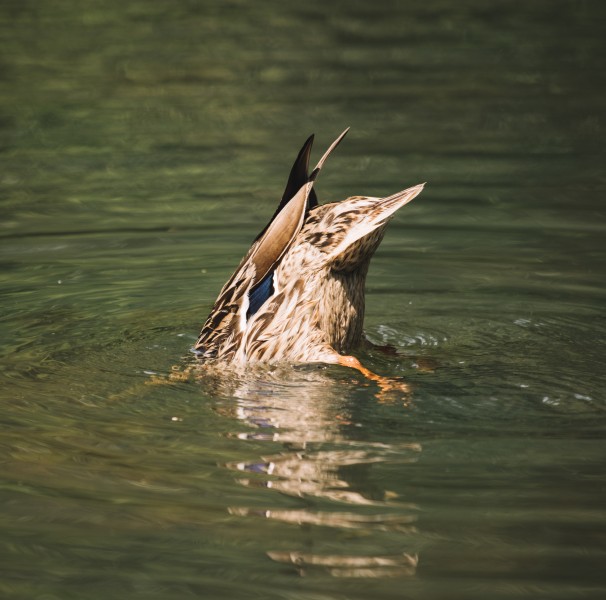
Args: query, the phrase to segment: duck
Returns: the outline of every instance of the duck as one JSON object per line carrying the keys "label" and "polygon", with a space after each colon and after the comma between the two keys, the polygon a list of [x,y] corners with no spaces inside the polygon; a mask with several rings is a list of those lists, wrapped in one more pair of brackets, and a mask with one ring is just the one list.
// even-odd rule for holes
{"label": "duck", "polygon": [[254,240],[250,248],[220,292],[192,350],[199,361],[234,365],[243,368],[255,363],[321,363],[353,368],[369,379],[384,379],[365,367],[351,352],[362,344],[365,307],[365,283],[371,259],[381,242],[389,222],[397,211],[421,193],[425,184],[419,184],[385,197],[354,196],[337,202],[320,204],[314,188],[315,182],[327,159],[348,133],[348,127],[332,143],[311,172],[308,167],[315,135],[310,136],[301,148],[291,169],[283,195],[270,221]]}

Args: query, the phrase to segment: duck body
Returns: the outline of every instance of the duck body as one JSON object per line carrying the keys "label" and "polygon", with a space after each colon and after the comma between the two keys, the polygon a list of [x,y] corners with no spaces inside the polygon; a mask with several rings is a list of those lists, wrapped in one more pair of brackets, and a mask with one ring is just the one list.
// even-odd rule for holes
{"label": "duck body", "polygon": [[344,356],[362,342],[365,305],[364,291],[370,260],[382,240],[388,221],[398,209],[422,191],[422,184],[385,198],[354,197],[338,202],[319,205],[312,185],[326,158],[346,134],[347,129],[327,151],[310,176],[307,172],[313,136],[308,139],[293,166],[282,201],[268,226],[261,232],[232,276],[222,289],[194,347],[199,357],[243,365],[254,362],[337,363],[356,367],[356,358]]}

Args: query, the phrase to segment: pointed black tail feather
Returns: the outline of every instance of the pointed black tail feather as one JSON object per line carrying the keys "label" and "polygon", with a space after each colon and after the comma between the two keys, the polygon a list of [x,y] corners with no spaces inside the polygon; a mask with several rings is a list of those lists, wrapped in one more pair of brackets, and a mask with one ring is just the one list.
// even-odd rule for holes
{"label": "pointed black tail feather", "polygon": [[[269,226],[284,207],[309,180],[308,170],[309,166],[309,161],[314,139],[314,133],[305,142],[292,166],[282,198],[276,210],[266,226],[255,239],[255,241],[261,238]],[[315,191],[312,188],[308,201],[307,210],[317,205],[318,201]]]}
{"label": "pointed black tail feather", "polygon": [[[314,139],[313,133],[306,141],[300,151],[293,165],[279,206],[277,212],[299,191],[299,189],[309,181],[309,161]],[[309,201],[309,208],[316,206],[318,202],[314,191],[312,190]]]}
{"label": "pointed black tail feather", "polygon": [[[264,235],[272,223],[284,208],[301,190],[308,183],[314,182],[325,161],[335,148],[338,146],[349,130],[349,126],[341,133],[324,154],[310,175],[309,173],[309,160],[314,138],[314,133],[308,138],[299,152],[290,172],[286,187],[278,207],[271,218],[268,224],[254,240],[256,242]],[[308,191],[305,213],[307,214],[310,209],[318,205],[318,201],[316,193],[312,186]]]}

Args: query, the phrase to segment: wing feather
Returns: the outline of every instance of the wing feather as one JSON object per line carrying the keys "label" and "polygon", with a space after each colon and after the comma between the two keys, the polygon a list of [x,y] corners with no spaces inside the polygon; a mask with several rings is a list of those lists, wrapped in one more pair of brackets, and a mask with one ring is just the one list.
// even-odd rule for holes
{"label": "wing feather", "polygon": [[273,272],[302,228],[310,208],[318,203],[313,188],[315,180],[325,161],[347,133],[347,128],[330,146],[308,177],[309,158],[313,141],[313,134],[305,143],[293,165],[285,191],[277,210],[266,227],[255,240],[248,252],[221,291],[193,349],[206,358],[221,356],[226,359],[224,348],[228,345],[235,353],[248,322],[274,293],[273,284]]}

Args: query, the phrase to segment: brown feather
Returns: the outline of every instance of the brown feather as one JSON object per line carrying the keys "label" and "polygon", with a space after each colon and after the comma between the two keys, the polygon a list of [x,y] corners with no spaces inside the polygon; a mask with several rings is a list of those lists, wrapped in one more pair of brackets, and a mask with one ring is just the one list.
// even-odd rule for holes
{"label": "brown feather", "polygon": [[[224,286],[199,336],[195,349],[207,358],[214,358],[243,365],[253,361],[338,362],[342,358],[339,352],[349,352],[361,339],[365,306],[364,287],[370,261],[382,239],[388,222],[398,209],[418,195],[424,189],[422,184],[384,198],[352,197],[341,202],[309,207],[314,182],[326,159],[346,134],[346,129],[326,151],[307,180],[288,202],[280,201],[281,208],[256,240],[232,276]],[[269,274],[273,275],[271,292],[248,314],[250,294]],[[312,137],[297,156],[289,182],[306,175]]]}

